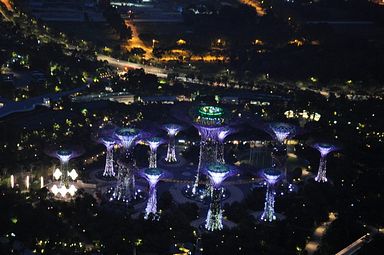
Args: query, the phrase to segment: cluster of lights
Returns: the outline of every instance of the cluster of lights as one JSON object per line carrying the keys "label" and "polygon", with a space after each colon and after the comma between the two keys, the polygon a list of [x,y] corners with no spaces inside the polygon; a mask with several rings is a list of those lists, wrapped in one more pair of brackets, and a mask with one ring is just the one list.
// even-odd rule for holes
{"label": "cluster of lights", "polygon": [[68,193],[70,196],[74,196],[77,190],[77,188],[72,184],[71,184],[68,189],[65,185],[63,185],[59,187],[55,184],[54,184],[51,189],[51,191],[56,197],[59,194],[61,194],[62,197],[65,197]]}

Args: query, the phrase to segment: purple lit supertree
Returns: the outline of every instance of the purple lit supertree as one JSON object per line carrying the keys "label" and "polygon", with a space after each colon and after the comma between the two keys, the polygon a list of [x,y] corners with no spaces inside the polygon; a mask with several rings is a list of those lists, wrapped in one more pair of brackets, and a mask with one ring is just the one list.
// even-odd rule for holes
{"label": "purple lit supertree", "polygon": [[319,151],[321,155],[320,160],[318,172],[316,177],[315,178],[316,181],[319,182],[327,182],[326,172],[327,156],[330,153],[339,149],[337,146],[331,144],[325,143],[316,143],[312,146]]}
{"label": "purple lit supertree", "polygon": [[176,136],[182,128],[182,126],[175,124],[167,124],[163,125],[163,127],[167,132],[169,140],[168,142],[167,153],[165,160],[166,162],[173,163],[177,162],[176,152],[176,148],[175,138]]}
{"label": "purple lit supertree", "polygon": [[106,159],[105,168],[103,174],[103,176],[115,176],[114,168],[113,149],[116,142],[114,138],[110,136],[105,136],[107,137],[103,137],[99,140],[105,145],[106,149]]}
{"label": "purple lit supertree", "polygon": [[225,113],[223,108],[216,106],[202,106],[198,107],[194,117],[193,124],[198,130],[201,138],[200,145],[199,161],[194,184],[192,188],[192,194],[196,194],[199,183],[200,173],[203,168],[208,165],[213,164],[218,162],[218,151],[217,151],[219,140],[218,136],[220,132],[227,129],[227,126],[225,124]]}
{"label": "purple lit supertree", "polygon": [[220,230],[223,228],[222,219],[223,218],[221,204],[223,191],[222,182],[227,178],[235,173],[235,169],[231,166],[226,164],[215,163],[207,166],[205,170],[207,173],[210,179],[212,187],[211,192],[211,197],[210,206],[207,215],[205,227],[208,231]]}
{"label": "purple lit supertree", "polygon": [[218,142],[217,157],[217,161],[220,163],[225,164],[225,160],[224,156],[225,154],[224,147],[224,141],[228,135],[229,135],[235,131],[231,128],[227,126],[228,127],[225,127],[221,130],[219,131],[218,136]]}
{"label": "purple lit supertree", "polygon": [[132,156],[132,152],[135,145],[141,134],[141,131],[135,128],[121,128],[116,130],[115,134],[119,139],[119,141],[123,148],[123,157],[118,160],[118,170],[116,187],[114,188],[111,199],[121,200],[125,202],[130,202],[135,196],[135,177],[136,165],[134,160]]}
{"label": "purple lit supertree", "polygon": [[156,168],[157,166],[157,150],[160,145],[166,142],[165,141],[165,140],[159,137],[153,137],[146,139],[145,142],[150,148],[149,161],[149,168]]}
{"label": "purple lit supertree", "polygon": [[153,218],[156,218],[157,210],[157,193],[156,186],[158,182],[162,177],[164,173],[165,172],[161,169],[157,168],[147,168],[143,170],[142,169],[141,175],[148,181],[149,185],[149,192],[147,204],[145,211],[145,215],[144,218],[147,220],[152,213],[155,217]]}
{"label": "purple lit supertree", "polygon": [[267,189],[266,193],[265,200],[264,210],[261,216],[261,220],[266,221],[273,222],[271,221],[276,220],[275,209],[274,211],[275,197],[275,192],[274,187],[276,183],[279,179],[281,175],[281,170],[280,170],[276,168],[267,168],[262,171],[262,174],[264,179],[267,183]]}
{"label": "purple lit supertree", "polygon": [[284,170],[286,174],[287,147],[285,143],[286,139],[293,138],[296,134],[297,129],[295,126],[285,123],[278,122],[274,123],[270,123],[267,129],[267,130],[277,142],[272,151],[272,167],[281,168],[279,169],[284,169]]}

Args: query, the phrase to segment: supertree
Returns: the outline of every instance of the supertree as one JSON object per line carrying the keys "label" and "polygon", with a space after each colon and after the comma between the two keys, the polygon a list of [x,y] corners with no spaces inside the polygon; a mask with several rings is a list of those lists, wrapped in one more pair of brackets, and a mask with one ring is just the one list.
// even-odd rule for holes
{"label": "supertree", "polygon": [[218,140],[217,157],[217,161],[220,163],[225,164],[225,160],[224,156],[225,154],[224,147],[224,141],[228,135],[229,135],[235,131],[230,127],[228,126],[219,131],[218,136]]}
{"label": "supertree", "polygon": [[287,169],[286,167],[287,155],[287,147],[285,143],[286,139],[288,139],[295,136],[297,132],[297,127],[290,124],[278,122],[274,122],[276,123],[270,123],[268,126],[267,130],[277,142],[272,151],[272,167],[281,168],[279,169],[284,169],[285,173],[285,177],[287,177],[286,173]]}
{"label": "supertree", "polygon": [[139,129],[133,128],[121,128],[116,130],[115,134],[119,139],[119,141],[123,148],[123,156],[118,161],[118,170],[116,187],[114,188],[111,199],[121,200],[125,202],[130,202],[135,196],[135,177],[136,165],[134,160],[132,156],[132,152],[135,144],[140,137],[141,133]]}
{"label": "supertree", "polygon": [[216,106],[199,106],[196,112],[194,112],[193,124],[198,130],[201,138],[200,145],[199,161],[194,184],[192,189],[192,193],[196,195],[197,188],[199,184],[200,174],[201,170],[206,166],[218,162],[218,151],[217,151],[219,140],[218,136],[220,132],[227,129],[226,123],[225,112],[223,108]]}
{"label": "supertree", "polygon": [[157,168],[145,168],[141,173],[144,178],[148,181],[149,185],[149,192],[148,199],[145,211],[145,216],[143,218],[148,219],[151,214],[156,215],[157,213],[157,195],[156,186],[158,182],[161,178],[165,172],[161,169]]}
{"label": "supertree", "polygon": [[75,169],[70,170],[69,163],[70,160],[80,155],[81,154],[80,150],[72,149],[61,149],[63,148],[52,151],[49,151],[48,154],[55,157],[59,159],[60,163],[60,167],[55,169],[53,174],[54,180],[53,184],[51,188],[51,192],[55,194],[53,195],[61,194],[62,197],[66,197],[67,195],[74,196],[77,190],[73,182],[77,179],[78,175]]}
{"label": "supertree", "polygon": [[156,168],[157,166],[157,150],[160,145],[166,142],[165,141],[165,140],[159,137],[151,137],[147,139],[146,138],[145,143],[150,147],[149,162],[149,168]]}
{"label": "supertree", "polygon": [[276,168],[267,168],[262,171],[263,178],[264,178],[267,183],[267,189],[266,193],[265,200],[264,210],[261,216],[261,220],[266,221],[273,222],[271,221],[276,220],[275,209],[274,211],[275,196],[275,192],[274,187],[276,183],[279,179],[281,175],[281,170],[280,170]]}
{"label": "supertree", "polygon": [[223,228],[222,219],[222,212],[221,203],[223,191],[222,183],[226,178],[235,173],[235,169],[231,166],[226,164],[215,163],[207,166],[205,170],[207,173],[210,179],[212,187],[211,192],[211,197],[210,206],[207,215],[205,227],[208,230],[212,231],[216,230],[220,230]]}
{"label": "supertree", "polygon": [[166,124],[162,126],[167,132],[168,138],[169,138],[167,150],[167,154],[165,160],[166,161],[170,163],[174,163],[177,162],[176,151],[176,147],[175,149],[176,144],[175,142],[175,138],[179,132],[182,128],[182,126],[175,124]]}
{"label": "supertree", "polygon": [[105,136],[107,137],[103,137],[99,140],[105,145],[106,149],[106,159],[105,168],[103,174],[103,176],[115,176],[114,168],[113,149],[116,142],[114,138],[110,136]]}
{"label": "supertree", "polygon": [[316,143],[312,146],[319,151],[321,156],[320,159],[319,167],[317,175],[314,179],[318,182],[327,182],[326,172],[327,156],[330,153],[339,149],[337,146],[327,143]]}

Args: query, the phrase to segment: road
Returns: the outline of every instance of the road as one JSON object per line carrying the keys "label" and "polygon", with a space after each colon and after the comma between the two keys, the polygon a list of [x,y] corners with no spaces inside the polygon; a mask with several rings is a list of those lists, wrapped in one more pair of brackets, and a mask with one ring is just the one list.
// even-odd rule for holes
{"label": "road", "polygon": [[11,10],[12,12],[13,8],[9,0],[0,0],[0,2],[2,2],[10,12]]}
{"label": "road", "polygon": [[162,78],[166,78],[169,72],[165,69],[160,68],[152,66],[139,64],[127,61],[116,59],[105,55],[99,54],[98,56],[97,54],[97,59],[101,61],[107,61],[109,64],[122,70],[129,69],[143,69],[147,73],[156,75],[158,77]]}
{"label": "road", "polygon": [[358,239],[354,242],[336,254],[337,255],[351,255],[355,254],[358,250],[360,250],[362,246],[371,241],[372,241],[372,235],[368,233],[367,234]]}

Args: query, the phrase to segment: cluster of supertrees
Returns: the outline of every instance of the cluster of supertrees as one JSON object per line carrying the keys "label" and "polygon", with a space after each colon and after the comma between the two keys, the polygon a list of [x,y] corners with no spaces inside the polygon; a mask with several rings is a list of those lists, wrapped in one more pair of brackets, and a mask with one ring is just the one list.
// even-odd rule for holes
{"label": "cluster of supertrees", "polygon": [[[157,207],[156,204],[156,185],[165,172],[157,167],[157,151],[159,146],[168,142],[168,147],[165,161],[169,163],[177,163],[177,159],[175,137],[182,128],[182,125],[172,124],[166,124],[161,127],[168,133],[168,141],[161,137],[154,135],[154,132],[148,132],[137,128],[131,127],[118,128],[111,125],[107,125],[98,130],[97,140],[106,146],[106,158],[105,167],[103,173],[103,177],[116,177],[116,184],[110,191],[111,195],[110,200],[115,200],[129,203],[136,199],[137,192],[135,182],[135,175],[139,174],[147,180],[149,184],[149,192],[148,203],[145,214],[146,219],[152,214],[156,216]],[[145,144],[150,148],[149,155],[149,164],[148,168],[139,171],[133,156],[133,151],[135,147],[140,141]],[[118,156],[114,156],[115,149],[117,148]]]}
{"label": "cluster of supertrees", "polygon": [[[156,136],[154,132],[145,132],[139,129],[131,127],[119,128],[110,126],[99,129],[98,141],[106,146],[106,158],[103,176],[117,178],[116,185],[112,188],[110,199],[129,203],[134,200],[136,195],[135,184],[135,175],[139,174],[146,179],[149,185],[148,199],[144,219],[152,218],[157,219],[157,205],[156,186],[158,182],[166,176],[167,172],[157,167],[157,151],[160,145],[167,143],[167,151],[164,161],[170,165],[178,162],[175,136],[183,129],[183,125],[173,124],[167,124],[160,127],[167,132],[168,139]],[[237,172],[236,168],[225,163],[224,143],[226,138],[237,130],[234,126],[235,122],[223,107],[209,105],[204,105],[193,108],[189,113],[187,121],[197,129],[200,137],[199,150],[199,158],[193,185],[190,190],[191,195],[199,196],[198,190],[203,189],[210,200],[210,204],[205,223],[205,228],[211,231],[223,229],[223,220],[221,203],[224,191],[223,181]],[[299,128],[291,124],[276,122],[254,126],[264,129],[274,140],[274,145],[271,153],[272,159],[271,167],[262,170],[261,175],[266,184],[265,206],[259,219],[270,222],[276,219],[274,206],[276,193],[275,188],[276,184],[288,174],[286,165],[287,157],[287,140],[302,132]],[[77,154],[70,150],[57,150],[55,154],[60,160],[60,168],[54,172],[55,179],[60,180],[60,187],[54,188],[53,192],[58,193],[64,192],[64,186],[68,189],[66,193],[75,193],[74,186],[68,186],[69,177],[74,181],[78,173],[69,171],[68,161]],[[311,145],[318,150],[321,155],[318,173],[315,180],[319,182],[326,182],[326,155],[339,148],[329,143],[315,143]],[[138,171],[133,155],[133,150],[140,141],[150,147],[148,167]],[[204,174],[210,180],[204,183],[200,177]],[[119,154],[114,156],[116,149]]]}

